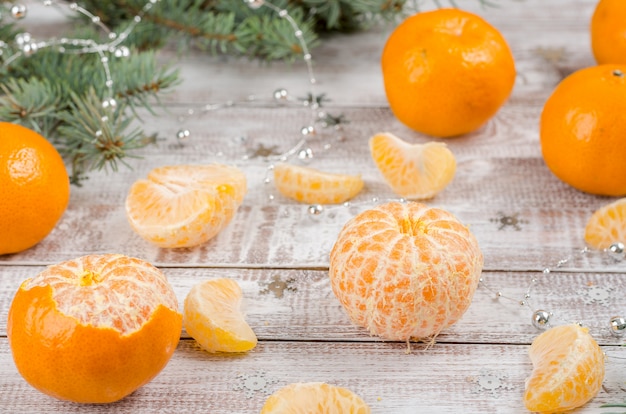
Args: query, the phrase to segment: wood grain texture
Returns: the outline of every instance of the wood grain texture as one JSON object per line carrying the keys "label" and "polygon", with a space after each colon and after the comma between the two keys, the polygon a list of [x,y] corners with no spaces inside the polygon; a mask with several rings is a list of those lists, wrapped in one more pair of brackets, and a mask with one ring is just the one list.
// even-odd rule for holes
{"label": "wood grain texture", "polygon": [[[44,406],[47,413],[93,413],[116,412],[165,413],[208,412],[213,414],[258,413],[268,395],[289,383],[320,381],[350,388],[367,402],[375,414],[403,413],[458,413],[461,406],[468,409],[463,412],[526,413],[521,402],[524,381],[531,371],[526,346],[455,344],[441,344],[427,349],[417,345],[409,355],[404,344],[373,344],[330,342],[263,342],[249,354],[229,356],[209,354],[199,349],[192,341],[184,340],[179,345],[169,365],[151,382],[120,402],[107,405],[80,405],[53,400],[29,387],[18,375],[12,363],[0,365],[1,388],[4,412],[39,413]],[[598,413],[600,404],[608,402],[613,393],[626,391],[622,375],[615,366],[609,365],[603,389],[591,403],[576,413]],[[5,338],[0,340],[0,359],[9,360]],[[624,350],[611,347],[604,350],[615,356],[624,355]]]}
{"label": "wood grain texture", "polygon": [[[623,401],[626,395],[624,339],[612,336],[607,325],[613,315],[624,315],[625,265],[594,251],[582,254],[584,225],[593,211],[614,199],[580,193],[556,179],[542,162],[538,121],[544,102],[561,79],[577,69],[594,64],[587,29],[596,0],[499,0],[495,8],[481,8],[478,1],[466,0],[458,4],[481,15],[503,32],[513,51],[517,69],[516,85],[510,99],[485,127],[463,137],[443,140],[457,157],[458,171],[450,186],[427,203],[451,211],[475,233],[485,257],[483,280],[468,311],[458,323],[443,332],[432,347],[415,342],[409,355],[405,343],[383,342],[351,323],[332,292],[328,280],[328,254],[343,224],[355,214],[380,202],[396,198],[371,162],[367,141],[373,134],[387,130],[415,144],[434,139],[404,128],[394,117],[386,103],[378,59],[393,23],[382,24],[362,33],[331,36],[313,51],[315,92],[331,99],[323,109],[333,115],[343,114],[349,122],[338,130],[321,128],[307,143],[316,156],[307,165],[324,171],[362,174],[366,188],[347,206],[326,206],[322,215],[310,216],[308,207],[277,195],[271,180],[271,165],[301,140],[300,128],[313,122],[314,112],[299,105],[279,105],[271,98],[275,89],[286,88],[293,97],[301,97],[311,90],[303,62],[263,64],[255,61],[194,53],[181,55],[171,47],[159,53],[159,60],[180,67],[183,83],[164,99],[167,106],[155,115],[141,113],[142,128],[159,136],[158,144],[139,151],[141,157],[116,173],[95,172],[82,187],[73,187],[68,210],[54,231],[37,246],[19,254],[0,256],[0,412],[13,413],[258,413],[266,397],[284,384],[299,381],[323,381],[351,388],[371,405],[374,413],[524,413],[521,394],[531,368],[527,348],[539,331],[529,323],[533,309],[553,311],[553,324],[583,322],[607,353],[607,375],[601,393],[578,413],[603,413],[602,403]],[[6,319],[12,298],[22,281],[39,273],[44,266],[88,254],[117,252],[142,258],[160,266],[172,284],[181,303],[192,285],[212,277],[231,277],[243,287],[247,319],[260,339],[258,347],[246,355],[210,355],[200,350],[185,332],[171,362],[159,376],[125,400],[107,406],[79,405],[52,400],[27,385],[15,369],[8,344]],[[174,250],[152,247],[132,232],[125,218],[124,201],[131,184],[159,165],[212,162],[238,165],[248,178],[248,194],[230,225],[214,239],[198,248]],[[55,36],[68,26],[65,16],[50,13],[39,1],[27,0],[34,10],[21,22],[36,36]],[[234,103],[223,110],[205,111],[205,104],[221,104]],[[192,135],[180,143],[175,133],[186,128]],[[528,298],[524,298],[533,278],[537,279]],[[425,8],[432,8],[431,2],[418,2]]]}
{"label": "wood grain texture", "polygon": [[[197,119],[188,126],[195,133],[182,148],[176,141],[174,126],[169,118],[156,120],[153,127],[166,133],[170,140],[144,150],[142,159],[133,162],[133,168],[113,173],[93,173],[83,187],[73,187],[68,211],[50,236],[34,248],[16,255],[2,256],[0,262],[26,264],[48,264],[90,253],[118,252],[144,258],[159,265],[214,266],[255,266],[313,268],[327,266],[330,248],[343,224],[356,213],[375,204],[372,200],[398,199],[383,180],[370,157],[367,141],[376,132],[390,131],[411,142],[424,142],[430,139],[402,129],[386,108],[360,108],[343,111],[350,120],[339,142],[334,134],[322,134],[311,141],[310,146],[318,155],[308,165],[325,171],[361,174],[366,184],[364,191],[351,201],[353,207],[329,206],[321,216],[313,217],[307,212],[308,206],[285,199],[275,191],[268,168],[276,160],[254,156],[259,148],[276,148],[276,153],[281,154],[296,145],[301,137],[296,134],[309,111],[289,109],[246,109],[232,108],[222,112],[213,120],[221,126],[207,131]],[[584,225],[594,210],[607,203],[607,198],[581,193],[561,182],[548,170],[542,160],[535,125],[526,128],[526,132],[517,131],[515,124],[528,125],[539,111],[539,100],[513,100],[480,132],[446,142],[456,156],[458,163],[457,174],[449,186],[428,203],[449,210],[470,227],[478,239],[486,257],[485,268],[491,270],[517,270],[540,269],[584,246],[583,237]],[[160,165],[211,162],[234,164],[243,170],[248,180],[248,194],[231,224],[209,243],[194,249],[168,250],[153,247],[133,233],[125,217],[124,200],[132,182],[147,175],[149,170]],[[251,129],[243,145],[231,127],[243,118]]]}
{"label": "wood grain texture", "polygon": [[[588,327],[598,342],[607,345],[618,345],[622,341],[610,334],[609,319],[623,311],[623,274],[553,272],[546,276],[539,272],[507,272],[483,272],[483,282],[476,291],[472,305],[458,323],[442,332],[437,338],[437,343],[456,343],[529,345],[538,332],[530,323],[534,309],[543,309],[554,313],[552,321],[556,325],[580,322]],[[176,292],[181,312],[184,299],[192,286],[204,280],[222,277],[233,278],[243,289],[245,317],[261,341],[329,341],[380,342],[379,338],[371,337],[366,330],[352,324],[331,289],[327,270],[257,269],[235,268],[194,268],[167,268],[163,270]],[[27,278],[33,277],[44,268],[37,266],[12,266],[3,268],[0,283],[0,336],[6,336],[6,319],[11,300],[21,283]],[[536,281],[530,291],[530,298],[524,298],[534,277]],[[498,291],[503,295],[500,299],[495,299]],[[530,306],[519,305],[524,299]],[[184,331],[182,338],[189,338]]]}

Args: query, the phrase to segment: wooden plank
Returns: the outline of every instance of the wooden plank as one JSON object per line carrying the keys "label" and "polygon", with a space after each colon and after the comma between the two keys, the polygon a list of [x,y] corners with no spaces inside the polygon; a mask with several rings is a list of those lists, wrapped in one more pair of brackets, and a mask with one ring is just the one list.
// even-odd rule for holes
{"label": "wooden plank", "polygon": [[[343,224],[357,212],[389,199],[397,199],[371,161],[366,140],[376,132],[389,130],[412,142],[425,142],[427,138],[407,131],[397,124],[387,109],[352,109],[346,112],[352,122],[345,129],[345,140],[336,142],[332,136],[316,137],[310,144],[319,154],[307,165],[326,171],[362,174],[367,186],[352,202],[351,209],[341,206],[330,208],[318,218],[308,214],[308,206],[284,199],[274,188],[268,168],[275,161],[255,156],[261,149],[274,148],[281,153],[293,147],[301,137],[287,131],[299,131],[302,122],[294,114],[304,115],[306,111],[294,109],[252,109],[230,108],[211,120],[218,126],[208,129],[200,118],[191,122],[192,137],[187,145],[179,147],[175,139],[176,122],[171,119],[156,120],[154,128],[163,132],[170,139],[144,151],[144,158],[132,162],[133,169],[123,169],[114,173],[96,172],[80,187],[73,187],[69,208],[62,220],[48,238],[33,248],[19,254],[0,257],[0,262],[22,264],[48,264],[90,253],[118,252],[141,257],[164,266],[231,266],[316,268],[327,266],[327,256]],[[517,124],[529,125],[538,111],[539,100],[533,97],[526,100],[515,100],[484,129],[466,137],[446,141],[457,157],[458,169],[455,179],[447,188],[428,203],[451,211],[475,233],[486,255],[486,270],[517,270],[540,269],[585,246],[582,238],[585,223],[594,210],[607,203],[611,199],[581,193],[558,180],[543,164],[533,127],[515,128]],[[238,165],[248,177],[248,194],[232,223],[217,238],[198,248],[177,250],[160,249],[149,245],[133,233],[125,218],[124,201],[131,182],[146,175],[150,169],[163,164],[218,162]],[[248,137],[243,144],[237,140],[237,130],[243,130]],[[324,145],[331,143],[331,150],[323,151]]]}
{"label": "wooden plank", "polygon": [[[531,325],[533,310],[541,309],[552,312],[554,325],[580,322],[589,328],[593,336],[602,344],[611,345],[619,344],[623,339],[614,337],[609,330],[610,317],[624,314],[622,293],[626,285],[626,278],[623,274],[554,272],[545,276],[539,272],[487,272],[483,274],[484,283],[477,290],[471,306],[461,320],[437,337],[438,343],[478,343],[529,344],[540,331]],[[378,342],[366,330],[352,324],[331,289],[326,271],[277,269],[224,269],[168,268],[164,270],[177,294],[181,311],[184,298],[193,285],[210,278],[227,277],[238,281],[244,293],[244,309],[248,322],[261,340],[274,341],[345,341]],[[0,336],[6,335],[6,321],[11,299],[22,281],[37,274],[44,268],[36,266],[0,266]],[[524,298],[534,277],[538,280],[530,291],[530,298]],[[504,296],[496,301],[496,291]],[[523,300],[529,303],[527,307],[518,303]]]}
{"label": "wooden plank", "polygon": [[[507,413],[526,413],[522,401],[525,379],[532,370],[525,346],[438,344],[428,349],[419,345],[408,355],[404,344],[291,342],[262,342],[249,354],[229,356],[208,354],[196,347],[191,340],[181,341],[168,366],[151,382],[128,397],[116,403],[104,405],[80,405],[54,400],[33,389],[19,376],[7,350],[6,339],[0,339],[0,392],[4,412],[35,413],[44,409],[49,413],[87,413],[122,412],[145,413],[206,412],[214,414],[258,413],[268,395],[291,382],[326,382],[349,388],[363,398],[371,407],[374,414],[431,412],[442,413],[474,412]],[[623,374],[618,361],[609,359],[604,386],[596,398],[576,413],[598,413],[600,404],[615,401],[624,390]],[[624,356],[625,348],[604,348],[609,355]]]}

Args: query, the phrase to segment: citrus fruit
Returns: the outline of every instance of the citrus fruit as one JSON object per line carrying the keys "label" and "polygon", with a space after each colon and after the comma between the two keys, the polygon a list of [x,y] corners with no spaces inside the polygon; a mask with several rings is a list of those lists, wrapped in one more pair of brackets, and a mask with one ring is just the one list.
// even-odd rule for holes
{"label": "citrus fruit", "polygon": [[228,225],[242,202],[246,192],[246,179],[244,173],[236,167],[217,164],[209,165],[179,165],[154,168],[148,175],[147,179],[137,180],[131,187],[126,200],[126,214],[132,229],[144,239],[161,247],[173,248],[180,247],[192,247],[204,243],[215,236]]}
{"label": "citrus fruit", "polygon": [[382,174],[386,181],[397,194],[408,199],[423,199],[432,198],[449,184],[455,175],[456,167],[456,159],[445,143],[431,141],[423,144],[410,144],[389,133],[380,133],[373,136],[369,142],[371,155],[376,165]]}
{"label": "citrus fruit", "polygon": [[626,128],[626,102],[623,98],[626,93],[626,65],[601,65],[581,69],[573,73],[560,82],[545,103],[540,117],[540,139],[542,154],[547,166],[559,179],[581,191],[599,195],[617,196],[626,195],[626,147],[623,132]]}
{"label": "citrus fruit", "polygon": [[621,0],[600,0],[596,5],[590,24],[591,48],[597,64],[618,63],[626,64],[626,18],[626,3]]}
{"label": "citrus fruit", "polygon": [[348,389],[320,382],[310,382],[308,383],[292,383],[278,390],[267,399],[261,411],[261,414],[348,414],[368,414],[372,412],[367,404],[357,395]]}
{"label": "citrus fruit", "polygon": [[532,373],[526,381],[524,400],[527,409],[534,412],[549,413],[567,411],[583,405],[594,397],[601,388],[605,372],[604,355],[601,349],[586,329],[576,324],[554,327],[542,333],[533,341],[529,350],[529,354],[533,367]]}
{"label": "citrus fruit", "polygon": [[416,202],[399,203],[389,202],[362,212],[347,222],[340,232],[330,254],[329,274],[332,289],[354,324],[367,328],[371,334],[390,340],[432,339],[444,329],[458,321],[470,305],[482,271],[483,257],[476,239],[465,225],[449,212]]}
{"label": "citrus fruit", "polygon": [[202,348],[209,352],[245,352],[254,348],[257,343],[257,337],[246,321],[241,309],[242,293],[240,286],[236,281],[225,278],[219,278],[205,281],[192,287],[185,299],[184,304],[183,318],[186,331],[191,335]]}
{"label": "citrus fruit", "polygon": [[165,367],[177,346],[182,328],[182,316],[179,312],[176,296],[163,273],[145,261],[117,254],[85,256],[50,266],[34,277],[23,281],[14,297],[8,313],[7,334],[16,367],[25,380],[38,390],[59,399],[83,403],[105,403],[120,400],[151,380]]}
{"label": "citrus fruit", "polygon": [[274,181],[276,187],[282,195],[300,202],[315,204],[332,204],[341,203],[353,197],[360,192],[364,185],[363,181],[359,175],[351,175],[330,173],[311,168],[284,163],[279,163],[274,166]]}
{"label": "citrus fruit", "polygon": [[508,98],[513,88],[516,75],[514,59],[510,49],[500,32],[479,16],[459,9],[444,8],[420,13],[408,17],[394,29],[388,38],[382,53],[381,62],[385,92],[391,109],[398,120],[418,132],[439,137],[449,137],[464,134],[478,129],[494,116]]}
{"label": "citrus fruit", "polygon": [[587,244],[597,249],[604,249],[608,248],[615,243],[621,243],[626,244],[626,198],[623,198],[606,205],[595,211],[589,219],[586,225],[585,230],[584,238]]}
{"label": "citrus fruit", "polygon": [[0,186],[2,193],[0,200],[0,255],[20,252],[33,246],[45,238],[54,228],[67,208],[70,194],[70,181],[63,161],[60,155],[51,143],[39,134],[23,126],[0,121]]}

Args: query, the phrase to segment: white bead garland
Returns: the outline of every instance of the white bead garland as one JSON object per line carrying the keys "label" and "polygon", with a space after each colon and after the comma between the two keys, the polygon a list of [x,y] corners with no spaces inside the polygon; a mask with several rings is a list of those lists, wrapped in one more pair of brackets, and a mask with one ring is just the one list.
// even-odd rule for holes
{"label": "white bead garland", "polygon": [[[532,311],[531,322],[534,327],[541,330],[547,329],[552,326],[551,321],[555,315],[551,311],[533,308],[530,301],[532,297],[532,291],[539,280],[535,276],[531,280],[522,300],[503,295],[501,291],[495,290],[485,283],[484,279],[481,277],[479,282],[481,286],[494,294],[496,300],[501,298],[517,302],[522,306],[528,307]],[[620,337],[626,334],[626,319],[621,316],[612,316],[607,326],[613,336]],[[624,244],[620,242],[615,242],[608,248],[602,250],[601,252],[616,261],[622,261],[624,258]],[[575,258],[571,255],[558,261],[555,266],[556,269],[562,268]],[[591,250],[586,247],[579,250],[578,254],[582,256],[588,254]],[[546,267],[541,272],[544,277],[552,273],[552,268]],[[579,320],[575,322],[583,325]]]}

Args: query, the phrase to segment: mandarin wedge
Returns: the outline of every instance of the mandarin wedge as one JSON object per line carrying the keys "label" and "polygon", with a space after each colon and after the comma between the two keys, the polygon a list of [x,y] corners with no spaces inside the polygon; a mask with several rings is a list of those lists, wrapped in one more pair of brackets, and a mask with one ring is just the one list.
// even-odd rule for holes
{"label": "mandarin wedge", "polygon": [[605,366],[604,355],[601,349],[585,328],[575,324],[552,327],[535,338],[529,350],[530,359],[533,365],[531,376],[526,380],[525,393],[523,399],[528,410],[543,413],[553,413],[566,411],[582,406],[594,397],[601,388],[605,372]]}
{"label": "mandarin wedge", "polygon": [[369,142],[371,156],[386,181],[397,194],[405,198],[415,200],[432,198],[449,184],[454,177],[456,169],[456,158],[444,143],[436,142],[428,142],[424,144],[410,144],[390,133],[380,133],[373,136]]}
{"label": "mandarin wedge", "polygon": [[246,179],[244,173],[236,167],[216,164],[209,165],[183,165],[160,167],[151,171],[147,178],[136,181],[132,186],[126,199],[126,214],[129,222],[134,231],[146,240],[160,247],[174,248],[179,247],[192,247],[204,243],[218,234],[233,218],[246,193]]}
{"label": "mandarin wedge", "polygon": [[615,243],[621,243],[626,244],[626,198],[622,198],[607,205],[595,211],[586,224],[584,237],[587,244],[597,249],[604,249],[608,248]]}
{"label": "mandarin wedge", "polygon": [[185,329],[196,341],[202,348],[209,352],[245,352],[254,348],[257,343],[257,337],[246,321],[241,309],[242,293],[240,286],[236,281],[225,278],[219,278],[205,281],[192,287],[185,299],[183,317]]}
{"label": "mandarin wedge", "polygon": [[400,203],[390,202],[362,212],[346,223],[340,232],[330,254],[329,273],[331,288],[353,323],[368,329],[371,334],[390,340],[434,339],[442,330],[456,323],[470,306],[482,272],[483,256],[476,239],[467,227],[450,212],[415,202]]}
{"label": "mandarin wedge", "polygon": [[162,272],[145,261],[117,254],[85,256],[50,266],[36,276],[23,282],[13,300],[8,314],[7,335],[17,369],[27,382],[40,391],[59,399],[82,403],[106,403],[120,400],[151,380],[166,366],[178,344],[182,327],[182,316],[178,311],[178,303],[175,293]]}
{"label": "mandarin wedge", "polygon": [[350,199],[359,193],[362,189],[364,185],[363,181],[359,175],[350,175],[325,172],[316,169],[284,163],[278,163],[274,168],[274,180],[276,187],[282,195],[300,202],[314,204],[335,204],[344,202]]}
{"label": "mandarin wedge", "polygon": [[370,414],[371,410],[367,404],[357,395],[348,389],[320,382],[311,382],[309,383],[294,383],[286,386],[277,391],[268,398],[261,410],[261,414]]}

